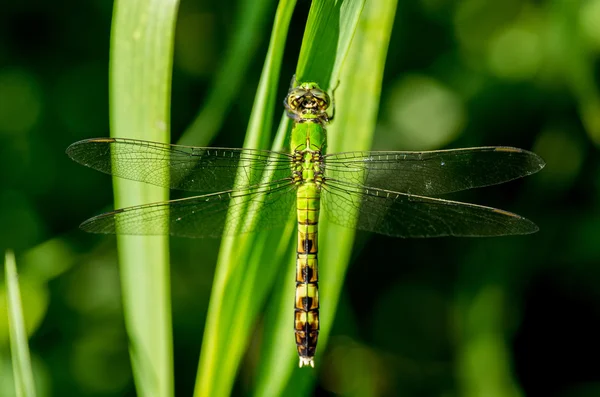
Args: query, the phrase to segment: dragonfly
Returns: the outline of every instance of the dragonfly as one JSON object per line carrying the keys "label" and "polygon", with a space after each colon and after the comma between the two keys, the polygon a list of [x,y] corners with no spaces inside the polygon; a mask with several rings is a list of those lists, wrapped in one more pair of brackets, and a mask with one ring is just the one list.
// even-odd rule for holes
{"label": "dragonfly", "polygon": [[[170,235],[190,238],[217,237],[270,229],[283,225],[295,214],[297,226],[296,282],[294,310],[294,331],[300,366],[313,366],[319,333],[318,254],[318,226],[321,212],[332,222],[342,226],[395,237],[486,236],[524,235],[536,232],[538,228],[533,222],[519,215],[495,208],[443,199],[434,196],[506,182],[538,172],[546,165],[539,156],[529,151],[511,147],[482,147],[416,152],[412,151],[360,151],[326,154],[326,126],[334,119],[330,96],[314,81],[293,83],[284,101],[285,112],[292,121],[289,152],[281,152],[240,148],[194,147],[120,138],[95,138],[76,142],[67,149],[67,154],[78,163],[114,176],[199,194],[195,196],[120,209],[91,218],[81,224],[82,229],[91,233],[142,235]],[[249,214],[253,217],[251,223],[244,220]]]}

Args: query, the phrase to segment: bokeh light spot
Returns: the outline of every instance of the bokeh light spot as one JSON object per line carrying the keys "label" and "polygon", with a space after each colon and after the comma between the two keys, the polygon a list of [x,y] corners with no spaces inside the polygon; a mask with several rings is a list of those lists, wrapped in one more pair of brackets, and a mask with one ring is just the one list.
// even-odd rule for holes
{"label": "bokeh light spot", "polygon": [[323,366],[322,381],[325,388],[336,395],[362,395],[366,394],[381,395],[391,395],[392,375],[383,359],[377,355],[377,352],[362,345],[346,336],[332,337],[326,354],[323,358]]}
{"label": "bokeh light spot", "polygon": [[74,264],[76,255],[71,245],[64,238],[58,237],[46,241],[28,250],[22,257],[20,264],[22,274],[27,274],[28,276],[41,282],[46,282],[58,276],[71,268]]}
{"label": "bokeh light spot", "polygon": [[533,26],[523,24],[515,25],[503,30],[491,40],[489,47],[488,58],[488,64],[491,72],[499,77],[514,80],[523,80],[531,78],[536,74],[539,69],[541,63],[542,57],[540,38],[538,33]]}
{"label": "bokeh light spot", "polygon": [[460,97],[436,80],[425,76],[414,75],[406,77],[397,83],[393,88],[386,107],[391,136],[383,137],[387,142],[377,146],[394,147],[423,150],[438,148],[447,144],[457,137],[465,124],[466,112],[464,105]]}
{"label": "bokeh light spot", "polygon": [[118,270],[115,258],[109,257],[98,257],[78,267],[75,271],[76,277],[74,277],[66,295],[66,301],[69,306],[82,313],[118,313],[121,309],[121,298],[119,288]]}
{"label": "bokeh light spot", "polygon": [[486,48],[491,38],[504,26],[512,21],[520,11],[523,5],[521,0],[507,0],[499,2],[484,0],[467,0],[458,2],[454,16],[454,21],[455,33],[461,45],[465,50],[480,52]]}
{"label": "bokeh light spot", "polygon": [[600,49],[600,0],[589,0],[582,3],[579,9],[580,21],[581,29],[594,46]]}
{"label": "bokeh light spot", "polygon": [[125,337],[121,328],[109,325],[103,327],[97,326],[89,330],[73,344],[71,361],[72,365],[72,370],[76,379],[83,389],[93,394],[104,393],[113,393],[121,395],[131,379],[130,365],[127,359],[127,350],[124,341]]}
{"label": "bokeh light spot", "polygon": [[586,130],[586,131],[596,146],[600,146],[600,98],[595,93],[586,98],[587,100],[582,103],[580,110],[582,118],[582,121]]}

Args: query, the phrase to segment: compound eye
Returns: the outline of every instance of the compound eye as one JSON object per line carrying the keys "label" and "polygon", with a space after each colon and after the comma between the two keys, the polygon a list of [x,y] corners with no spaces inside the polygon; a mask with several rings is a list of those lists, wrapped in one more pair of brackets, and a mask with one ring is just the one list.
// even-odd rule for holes
{"label": "compound eye", "polygon": [[295,97],[296,99],[301,97],[305,95],[307,91],[299,87],[296,87],[289,92],[289,95]]}
{"label": "compound eye", "polygon": [[313,94],[317,100],[318,102],[319,107],[321,110],[325,110],[329,107],[330,103],[330,99],[329,95],[325,92],[321,91],[318,91]]}
{"label": "compound eye", "polygon": [[306,91],[301,88],[297,87],[292,90],[289,93],[287,97],[287,101],[288,103],[293,109],[297,109],[300,105],[302,98],[306,95]]}

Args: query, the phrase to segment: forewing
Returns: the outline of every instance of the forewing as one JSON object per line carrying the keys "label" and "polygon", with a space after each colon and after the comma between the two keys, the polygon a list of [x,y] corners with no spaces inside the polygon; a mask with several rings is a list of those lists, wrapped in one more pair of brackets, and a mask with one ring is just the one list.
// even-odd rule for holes
{"label": "forewing", "polygon": [[518,215],[498,209],[476,205],[383,190],[362,188],[332,182],[325,185],[322,190],[322,208],[328,219],[339,225],[395,237],[429,237],[452,236],[476,237],[529,234],[539,230],[534,223]]}
{"label": "forewing", "polygon": [[[82,223],[81,228],[92,233],[138,235],[163,235],[168,233],[174,236],[194,238],[207,237],[216,237],[269,229],[283,226],[293,214],[295,199],[295,187],[288,183],[280,184],[272,183],[267,185],[246,189],[216,193],[170,201],[124,208],[94,217]],[[251,216],[243,216],[249,213]]]}
{"label": "forewing", "polygon": [[235,186],[240,187],[256,185],[260,183],[263,172],[273,172],[273,181],[291,177],[290,156],[283,153],[247,149],[209,148],[164,144],[155,142],[116,138],[94,138],[73,143],[67,150],[67,154],[78,163],[108,174],[127,179],[135,180],[173,189],[202,192],[216,192],[231,189]]}
{"label": "forewing", "polygon": [[520,149],[508,147],[480,147],[462,149],[420,152],[354,152],[338,153],[324,156],[324,174],[326,179],[334,179],[341,182],[352,183],[362,186],[418,195],[437,195],[501,183],[535,173],[544,168],[545,162],[534,153]]}

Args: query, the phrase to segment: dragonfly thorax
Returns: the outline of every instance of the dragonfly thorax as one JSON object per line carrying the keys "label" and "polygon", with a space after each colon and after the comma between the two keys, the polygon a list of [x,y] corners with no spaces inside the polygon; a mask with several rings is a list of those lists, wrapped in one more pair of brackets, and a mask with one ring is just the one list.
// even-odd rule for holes
{"label": "dragonfly thorax", "polygon": [[292,176],[293,180],[296,185],[309,184],[314,184],[320,190],[323,180],[323,171],[322,164],[323,160],[321,152],[317,150],[311,150],[305,149],[303,150],[294,152],[294,157],[292,171]]}

